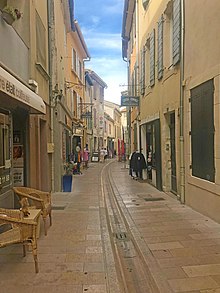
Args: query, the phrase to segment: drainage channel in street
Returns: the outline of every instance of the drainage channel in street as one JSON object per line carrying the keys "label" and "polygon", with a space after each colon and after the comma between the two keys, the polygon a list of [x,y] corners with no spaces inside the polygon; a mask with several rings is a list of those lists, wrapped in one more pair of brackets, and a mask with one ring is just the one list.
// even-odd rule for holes
{"label": "drainage channel in street", "polygon": [[158,292],[155,288],[155,284],[152,284],[152,278],[148,277],[149,272],[146,268],[147,264],[143,260],[136,248],[135,241],[133,237],[128,224],[123,214],[117,201],[117,196],[114,192],[113,183],[111,179],[109,170],[109,166],[105,166],[105,172],[102,173],[103,179],[103,186],[104,198],[106,209],[106,215],[109,229],[109,233],[112,238],[112,248],[114,252],[115,259],[115,263],[117,267],[118,274],[118,278],[121,286],[121,292],[125,292],[128,293],[132,292],[137,293],[154,293]]}

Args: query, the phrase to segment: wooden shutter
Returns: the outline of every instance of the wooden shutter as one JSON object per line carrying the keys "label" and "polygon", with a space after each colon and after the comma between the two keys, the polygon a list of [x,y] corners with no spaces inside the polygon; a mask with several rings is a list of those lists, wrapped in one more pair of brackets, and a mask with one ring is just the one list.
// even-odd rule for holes
{"label": "wooden shutter", "polygon": [[145,91],[145,49],[143,46],[143,49],[141,51],[141,83],[140,81],[141,87],[141,95],[144,95]]}
{"label": "wooden shutter", "polygon": [[192,175],[209,181],[214,182],[215,173],[214,162],[214,83],[212,79],[202,84],[191,90],[191,135],[192,157]]}
{"label": "wooden shutter", "polygon": [[153,30],[150,35],[150,86],[153,86],[155,83],[155,30]]}
{"label": "wooden shutter", "polygon": [[173,65],[176,65],[180,60],[180,55],[181,47],[180,49],[181,41],[181,4],[180,0],[173,0]]}
{"label": "wooden shutter", "polygon": [[162,15],[158,23],[158,79],[161,79],[163,76],[163,15]]}

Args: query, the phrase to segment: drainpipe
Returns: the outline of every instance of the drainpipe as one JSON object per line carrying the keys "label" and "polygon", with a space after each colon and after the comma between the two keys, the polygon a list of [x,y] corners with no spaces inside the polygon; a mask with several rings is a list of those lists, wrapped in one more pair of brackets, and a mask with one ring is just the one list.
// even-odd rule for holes
{"label": "drainpipe", "polygon": [[181,0],[181,49],[180,70],[180,199],[181,203],[185,203],[185,174],[184,155],[184,44],[185,24],[185,5],[184,0]]}
{"label": "drainpipe", "polygon": [[[53,67],[53,55],[54,29],[54,5],[53,1],[49,0],[47,0],[48,16],[48,41],[49,39],[48,46],[48,53],[49,73],[49,95],[50,115],[50,140],[51,144],[54,144],[54,122],[53,117],[54,113],[53,96],[52,80],[53,72],[52,73]],[[52,152],[51,155],[51,191],[54,191],[54,152]]]}
{"label": "drainpipe", "polygon": [[[136,0],[135,10],[136,10],[136,46],[136,60],[137,78],[136,82],[137,84],[137,91],[136,89],[137,96],[141,97],[140,96],[139,79],[140,75],[139,72],[139,5],[138,0]],[[138,145],[139,143],[139,151],[141,154],[141,128],[139,120],[138,118],[137,120],[137,134],[139,139],[137,139]],[[140,103],[139,106],[137,108],[138,114],[137,112],[137,117],[139,118],[140,116]]]}

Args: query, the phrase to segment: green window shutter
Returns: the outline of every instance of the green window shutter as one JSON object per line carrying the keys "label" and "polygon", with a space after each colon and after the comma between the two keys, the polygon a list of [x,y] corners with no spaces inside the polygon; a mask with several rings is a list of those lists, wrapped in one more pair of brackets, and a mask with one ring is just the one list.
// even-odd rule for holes
{"label": "green window shutter", "polygon": [[213,79],[211,79],[190,90],[191,94],[191,131],[192,165],[192,175],[215,183],[215,147],[214,142],[215,138],[214,117],[214,83]]}
{"label": "green window shutter", "polygon": [[153,30],[150,35],[150,86],[153,86],[155,83],[155,30]]}
{"label": "green window shutter", "polygon": [[173,0],[173,65],[176,65],[180,60],[180,56],[181,34],[181,4],[180,0]]}
{"label": "green window shutter", "polygon": [[143,49],[141,51],[141,82],[140,80],[141,86],[141,95],[144,95],[145,91],[145,50],[143,46]]}
{"label": "green window shutter", "polygon": [[163,15],[162,15],[158,23],[158,80],[162,78],[163,76]]}

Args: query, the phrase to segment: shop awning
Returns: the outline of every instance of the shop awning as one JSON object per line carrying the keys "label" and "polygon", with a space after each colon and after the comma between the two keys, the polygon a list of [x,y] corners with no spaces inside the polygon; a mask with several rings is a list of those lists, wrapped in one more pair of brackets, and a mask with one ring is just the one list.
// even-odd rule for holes
{"label": "shop awning", "polygon": [[44,102],[42,98],[31,90],[26,86],[9,73],[1,67],[0,68],[0,92],[2,92],[6,94],[12,98],[24,104],[30,108],[30,113],[42,114],[46,114],[46,107]]}

